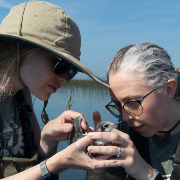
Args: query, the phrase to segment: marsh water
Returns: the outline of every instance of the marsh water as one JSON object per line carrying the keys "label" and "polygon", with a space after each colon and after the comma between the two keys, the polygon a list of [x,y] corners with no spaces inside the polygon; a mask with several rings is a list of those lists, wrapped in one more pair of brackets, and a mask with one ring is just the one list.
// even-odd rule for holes
{"label": "marsh water", "polygon": [[[84,116],[89,125],[94,127],[93,120],[93,112],[95,111],[99,111],[101,115],[101,119],[104,121],[108,121],[115,122],[118,120],[114,117],[106,110],[105,105],[109,103],[111,100],[108,89],[92,81],[87,81],[83,80],[79,81],[78,80],[74,80],[74,81],[62,86],[56,93],[52,94],[49,100],[48,105],[46,109],[50,120],[52,120],[59,116],[61,113],[65,111],[68,106],[68,102],[70,98],[70,93],[72,97],[70,105],[71,104],[72,105],[71,110],[79,112],[81,112]],[[86,176],[84,171],[72,169],[69,169],[59,174],[59,179],[64,180],[81,180],[85,179]],[[41,129],[43,129],[44,125],[41,120],[41,114],[43,106],[43,102],[35,98],[34,103],[34,107],[36,115],[40,125]],[[65,142],[60,142],[58,146],[58,151],[60,151],[64,149],[68,146],[68,144],[65,140]]]}

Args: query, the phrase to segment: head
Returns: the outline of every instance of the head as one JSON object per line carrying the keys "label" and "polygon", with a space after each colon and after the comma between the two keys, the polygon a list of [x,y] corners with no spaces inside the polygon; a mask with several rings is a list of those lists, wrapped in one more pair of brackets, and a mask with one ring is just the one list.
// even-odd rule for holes
{"label": "head", "polygon": [[[0,26],[0,40],[12,41],[17,43],[17,48],[20,43],[33,46],[44,50],[63,60],[72,65],[70,77],[72,78],[78,71],[83,72],[96,81],[104,86],[108,87],[108,85],[95,76],[89,69],[80,62],[80,54],[81,38],[79,29],[77,25],[73,20],[63,9],[56,5],[47,2],[41,1],[29,1],[13,7],[8,15],[5,17]],[[60,66],[67,68],[66,63],[60,63],[56,67],[57,70]]]}
{"label": "head", "polygon": [[[112,100],[117,104],[121,105],[122,116],[122,120],[127,122],[133,127],[137,130],[140,131],[141,126],[149,126],[153,129],[156,121],[157,128],[150,132],[148,131],[141,131],[142,135],[149,136],[154,134],[163,127],[168,129],[168,126],[170,126],[169,117],[170,110],[168,110],[172,108],[172,101],[177,102],[179,95],[178,96],[179,82],[179,77],[172,64],[170,57],[166,51],[162,48],[154,44],[150,43],[141,43],[137,44],[131,45],[121,49],[114,58],[110,65],[108,69],[108,77]],[[130,101],[132,106],[134,106],[134,100],[141,100],[140,105],[142,112],[138,114],[128,113],[128,106],[123,107],[123,105]],[[152,123],[150,119],[154,119],[154,124]],[[145,95],[150,94],[147,96]]]}
{"label": "head", "polygon": [[[60,70],[70,68],[69,64],[71,65],[69,77],[72,77],[79,71],[83,72],[96,81],[105,86],[109,86],[99,79],[85,66],[80,62],[80,53],[81,39],[80,32],[78,27],[71,17],[60,7],[50,3],[42,1],[29,1],[13,7],[8,15],[5,17],[0,26],[0,40],[6,42],[11,41],[12,46],[8,47],[9,50],[5,50],[3,47],[3,42],[0,51],[2,50],[1,54],[0,59],[8,59],[8,65],[10,61],[11,66],[10,67],[3,61],[3,72],[5,72],[6,81],[10,82],[9,77],[12,73],[17,73],[21,84],[20,89],[26,86],[31,90],[32,84],[27,84],[31,81],[24,81],[28,79],[22,77],[26,73],[26,69],[24,67],[28,68],[28,64],[32,66],[32,62],[29,60],[35,60],[33,56],[35,55],[37,61],[34,63],[38,64],[39,56],[44,57],[41,59],[47,60],[46,56],[48,52],[48,57],[53,58],[53,57],[57,58],[62,61],[60,63],[56,63],[53,70],[56,75],[62,75],[62,71],[61,73]],[[52,82],[54,87],[50,86],[51,91],[56,91],[56,89],[60,87],[60,83],[56,80]],[[37,78],[42,77],[49,78],[47,73],[46,75],[40,71],[40,74],[36,73]],[[4,50],[5,52],[12,51],[13,55],[8,54],[6,58],[3,54]],[[23,59],[21,49],[25,48],[23,47],[28,47],[24,49],[26,55]],[[50,97],[46,96],[47,97],[38,97],[42,100],[46,100]],[[44,60],[43,67],[47,67],[47,64]],[[28,71],[31,75],[36,74],[33,72]],[[37,90],[33,88],[35,94]],[[43,65],[39,63],[40,68]],[[67,72],[63,70],[63,74]],[[50,74],[48,75],[53,75],[49,70]],[[4,81],[4,76],[2,77],[3,81]],[[29,68],[31,70],[35,68]],[[41,51],[40,53],[39,48]],[[40,55],[45,54],[42,56]]]}
{"label": "head", "polygon": [[98,132],[111,132],[112,129],[118,124],[119,124],[119,122],[113,123],[112,123],[108,121],[103,121],[99,123],[96,127],[95,131]]}

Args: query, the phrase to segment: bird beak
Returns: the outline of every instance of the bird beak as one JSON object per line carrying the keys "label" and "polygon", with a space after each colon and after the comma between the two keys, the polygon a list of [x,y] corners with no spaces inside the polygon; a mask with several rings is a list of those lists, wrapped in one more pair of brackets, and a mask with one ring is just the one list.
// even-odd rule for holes
{"label": "bird beak", "polygon": [[117,122],[115,123],[114,123],[109,127],[110,131],[117,125],[121,122]]}

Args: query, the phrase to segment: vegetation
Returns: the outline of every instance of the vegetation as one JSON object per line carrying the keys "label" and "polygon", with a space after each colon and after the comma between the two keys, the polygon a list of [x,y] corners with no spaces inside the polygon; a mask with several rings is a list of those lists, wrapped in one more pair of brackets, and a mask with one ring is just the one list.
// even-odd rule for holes
{"label": "vegetation", "polygon": [[72,89],[75,88],[81,88],[91,90],[97,90],[95,89],[101,90],[99,89],[104,90],[108,90],[108,88],[103,86],[102,85],[98,83],[93,80],[74,80],[76,79],[72,80],[68,83],[66,84],[62,84],[62,87],[67,87]]}
{"label": "vegetation", "polygon": [[70,96],[67,107],[66,106],[66,110],[70,110],[72,106],[73,102],[72,101],[72,92],[71,90]]}

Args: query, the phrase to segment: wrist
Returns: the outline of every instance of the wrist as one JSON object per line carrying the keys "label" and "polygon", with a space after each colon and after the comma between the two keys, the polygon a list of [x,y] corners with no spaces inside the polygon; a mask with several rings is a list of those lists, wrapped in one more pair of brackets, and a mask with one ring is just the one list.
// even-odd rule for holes
{"label": "wrist", "polygon": [[43,179],[50,180],[56,180],[60,177],[59,176],[58,174],[54,174],[50,173],[46,165],[46,160],[42,161],[40,164],[40,168],[42,175]]}
{"label": "wrist", "polygon": [[62,172],[67,169],[65,160],[66,159],[64,153],[63,155],[62,151],[58,153],[57,153],[48,159],[47,158],[46,164],[48,169],[50,173],[54,174],[58,174]]}
{"label": "wrist", "polygon": [[57,151],[57,149],[58,143],[51,143],[47,141],[41,139],[40,143],[39,152],[44,159],[46,159],[54,155]]}
{"label": "wrist", "polygon": [[139,171],[142,172],[138,174],[138,177],[134,177],[135,179],[142,180],[152,180],[155,175],[157,172],[158,171],[155,171],[150,165],[149,168],[145,169],[147,170],[143,170]]}

